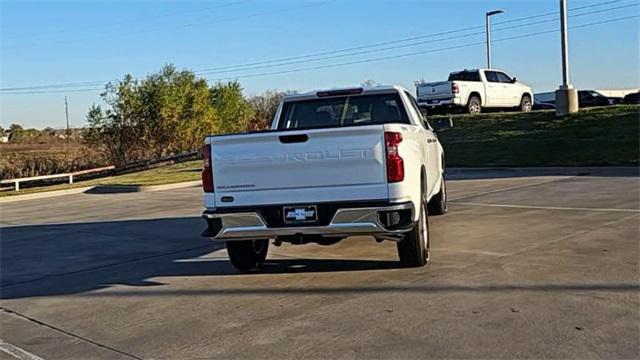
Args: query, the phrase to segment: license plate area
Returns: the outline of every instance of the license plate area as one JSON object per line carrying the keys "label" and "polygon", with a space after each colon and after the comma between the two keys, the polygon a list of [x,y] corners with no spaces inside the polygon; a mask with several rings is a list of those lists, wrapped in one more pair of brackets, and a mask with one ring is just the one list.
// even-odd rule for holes
{"label": "license plate area", "polygon": [[307,205],[303,206],[284,206],[283,210],[284,224],[293,224],[316,223],[318,220],[318,214],[316,205]]}

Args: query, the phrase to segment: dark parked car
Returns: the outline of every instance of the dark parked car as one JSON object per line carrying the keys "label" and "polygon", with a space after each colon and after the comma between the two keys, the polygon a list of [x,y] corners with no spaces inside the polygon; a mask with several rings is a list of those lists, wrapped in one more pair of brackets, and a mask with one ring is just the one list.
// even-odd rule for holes
{"label": "dark parked car", "polygon": [[598,106],[607,106],[612,104],[609,98],[593,90],[579,90],[578,93],[579,108]]}
{"label": "dark parked car", "polygon": [[534,100],[534,104],[533,105],[532,110],[552,110],[556,109],[556,108],[555,104],[548,102],[543,102],[536,100]]}
{"label": "dark parked car", "polygon": [[624,97],[622,101],[623,104],[640,104],[640,91],[638,92],[628,94],[625,96]]}
{"label": "dark parked car", "polygon": [[621,104],[623,99],[622,97],[608,97],[609,101],[611,105]]}

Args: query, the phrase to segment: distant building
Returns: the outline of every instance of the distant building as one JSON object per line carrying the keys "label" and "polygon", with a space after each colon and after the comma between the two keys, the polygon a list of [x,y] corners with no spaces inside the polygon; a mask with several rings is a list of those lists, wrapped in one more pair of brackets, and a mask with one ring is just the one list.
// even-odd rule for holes
{"label": "distant building", "polygon": [[72,128],[68,129],[55,129],[51,131],[51,135],[59,139],[68,139],[66,138],[73,139],[79,139],[83,137],[83,129],[81,128]]}
{"label": "distant building", "polygon": [[8,143],[9,141],[10,132],[7,130],[0,132],[0,143]]}

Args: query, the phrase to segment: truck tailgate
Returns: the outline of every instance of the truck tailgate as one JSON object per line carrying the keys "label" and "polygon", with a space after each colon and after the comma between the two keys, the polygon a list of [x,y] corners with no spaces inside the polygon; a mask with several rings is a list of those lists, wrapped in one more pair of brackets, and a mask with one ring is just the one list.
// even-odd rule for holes
{"label": "truck tailgate", "polygon": [[420,84],[417,88],[417,95],[418,101],[422,101],[432,99],[436,99],[449,98],[454,96],[451,90],[451,82],[446,81],[444,82],[436,82],[432,83]]}
{"label": "truck tailgate", "polygon": [[380,125],[286,131],[274,131],[259,133],[210,137],[215,191],[215,207],[279,204],[291,204],[386,199],[388,195],[386,180],[384,145],[384,127]]}

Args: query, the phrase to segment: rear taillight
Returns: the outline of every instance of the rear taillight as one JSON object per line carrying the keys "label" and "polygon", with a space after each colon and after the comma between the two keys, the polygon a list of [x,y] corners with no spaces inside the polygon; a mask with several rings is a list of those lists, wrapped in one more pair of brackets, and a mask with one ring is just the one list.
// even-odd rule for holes
{"label": "rear taillight", "polygon": [[214,192],[214,187],[212,169],[211,148],[211,144],[206,144],[201,149],[201,154],[203,161],[202,180],[202,184],[204,192]]}
{"label": "rear taillight", "polygon": [[390,183],[403,181],[404,177],[404,163],[398,152],[398,146],[402,141],[402,137],[401,133],[395,132],[385,132],[386,165],[387,175],[387,182]]}
{"label": "rear taillight", "polygon": [[451,89],[452,93],[459,93],[459,89],[458,84],[454,83],[451,83]]}

